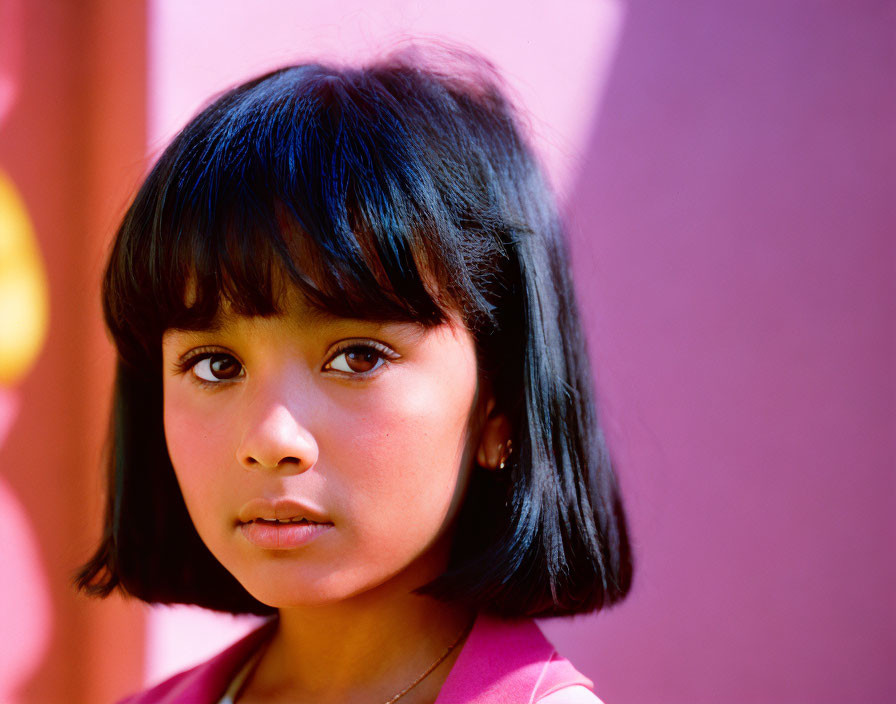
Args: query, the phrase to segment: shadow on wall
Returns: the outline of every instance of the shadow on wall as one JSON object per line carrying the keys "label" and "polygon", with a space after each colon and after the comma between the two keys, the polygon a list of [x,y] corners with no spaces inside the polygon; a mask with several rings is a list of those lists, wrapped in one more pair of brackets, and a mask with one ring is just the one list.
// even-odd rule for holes
{"label": "shadow on wall", "polygon": [[[896,700],[894,573],[894,324],[896,320],[894,217],[894,44],[896,6],[886,2],[827,3],[768,0],[740,4],[697,0],[671,3],[630,1],[617,57],[570,208],[581,298],[594,332],[592,343],[607,421],[633,523],[638,570],[631,600],[617,611],[596,618],[580,663],[609,702],[883,702]],[[552,634],[573,640],[579,627],[556,625]]]}

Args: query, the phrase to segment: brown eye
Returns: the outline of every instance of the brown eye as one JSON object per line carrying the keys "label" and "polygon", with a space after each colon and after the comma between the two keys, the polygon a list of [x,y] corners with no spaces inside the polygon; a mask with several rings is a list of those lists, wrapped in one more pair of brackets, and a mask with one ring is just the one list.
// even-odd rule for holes
{"label": "brown eye", "polygon": [[199,360],[193,367],[193,373],[199,378],[205,381],[214,382],[231,380],[241,376],[243,370],[241,365],[232,355],[221,353],[209,355]]}
{"label": "brown eye", "polygon": [[328,368],[352,374],[363,374],[379,368],[385,361],[383,353],[372,347],[364,345],[356,345],[346,349],[335,357],[327,366]]}

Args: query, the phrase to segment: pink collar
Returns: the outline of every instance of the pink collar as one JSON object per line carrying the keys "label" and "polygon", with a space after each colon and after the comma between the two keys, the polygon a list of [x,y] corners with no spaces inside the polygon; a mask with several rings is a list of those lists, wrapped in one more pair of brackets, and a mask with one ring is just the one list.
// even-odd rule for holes
{"label": "pink collar", "polygon": [[[574,685],[592,687],[592,683],[556,652],[532,620],[506,621],[481,613],[475,624],[437,699],[435,704],[505,704],[509,702],[530,703],[558,689]],[[121,703],[126,704],[215,704],[223,694],[234,675],[257,648],[274,634],[277,622],[273,619],[211,659]]]}
{"label": "pink collar", "polygon": [[435,704],[505,704],[509,702],[527,703],[536,701],[550,692],[572,685],[582,685],[591,689],[594,685],[558,653],[532,620],[507,621],[481,613],[440,693]]}

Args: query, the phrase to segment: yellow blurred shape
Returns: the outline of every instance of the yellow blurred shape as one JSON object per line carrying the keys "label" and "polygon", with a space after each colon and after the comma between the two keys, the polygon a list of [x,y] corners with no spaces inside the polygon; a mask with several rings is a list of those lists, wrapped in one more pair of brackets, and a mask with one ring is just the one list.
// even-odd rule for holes
{"label": "yellow blurred shape", "polygon": [[37,356],[45,336],[48,322],[48,295],[46,277],[25,206],[12,181],[0,169],[0,386],[9,386],[22,377]]}

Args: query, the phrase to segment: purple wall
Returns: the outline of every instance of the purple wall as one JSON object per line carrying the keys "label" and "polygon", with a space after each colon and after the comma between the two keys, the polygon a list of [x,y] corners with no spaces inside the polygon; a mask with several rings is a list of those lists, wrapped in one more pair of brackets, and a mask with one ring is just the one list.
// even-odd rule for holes
{"label": "purple wall", "polygon": [[896,132],[896,4],[885,2],[719,2],[715,0],[652,2],[629,2],[615,62],[592,134],[585,165],[570,199],[578,286],[589,323],[604,409],[629,508],[639,562],[634,593],[620,609],[579,623],[548,625],[550,632],[598,682],[597,692],[609,702],[896,702],[896,401],[896,244]]}

